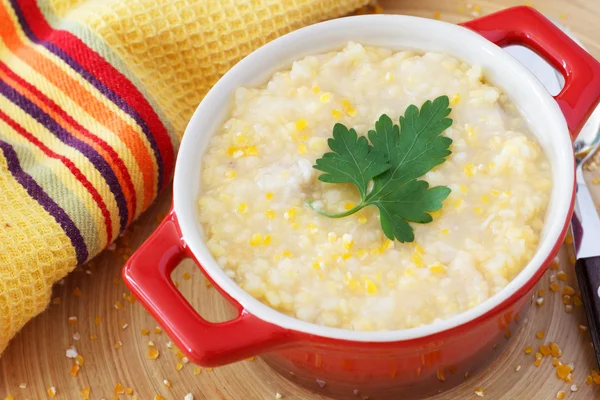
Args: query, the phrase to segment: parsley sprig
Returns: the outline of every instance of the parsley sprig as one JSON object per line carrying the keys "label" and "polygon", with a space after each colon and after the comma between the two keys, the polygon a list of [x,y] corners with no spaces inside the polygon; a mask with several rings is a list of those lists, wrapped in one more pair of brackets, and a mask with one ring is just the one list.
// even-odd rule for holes
{"label": "parsley sprig", "polygon": [[350,210],[339,213],[332,213],[316,209],[310,200],[307,204],[320,214],[332,218],[346,217],[368,206],[374,206],[379,209],[381,225],[385,235],[392,240],[396,239],[401,242],[414,242],[414,232],[409,223],[430,223],[433,217],[428,213],[438,211],[450,193],[450,188],[443,186],[430,187],[426,181],[417,179],[439,164],[443,163],[450,154],[451,139],[441,135],[452,124],[452,120],[446,117],[451,113],[448,96],[441,96],[432,101],[425,102],[420,109],[413,105],[409,106],[400,118],[399,125],[394,124],[387,115],[383,114],[375,124],[375,130],[368,131],[368,138],[358,135],[355,130],[338,123],[333,127],[333,137],[327,141],[332,151],[324,154],[313,167],[323,172],[319,177],[321,181],[329,183],[351,183],[358,189],[361,199],[360,203]]}

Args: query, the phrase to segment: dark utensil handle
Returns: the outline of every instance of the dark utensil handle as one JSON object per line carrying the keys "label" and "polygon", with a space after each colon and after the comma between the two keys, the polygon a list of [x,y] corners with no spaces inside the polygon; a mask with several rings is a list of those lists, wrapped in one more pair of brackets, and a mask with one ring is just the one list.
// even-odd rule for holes
{"label": "dark utensil handle", "polygon": [[580,259],[575,263],[575,269],[586,313],[598,365],[600,366],[600,256]]}

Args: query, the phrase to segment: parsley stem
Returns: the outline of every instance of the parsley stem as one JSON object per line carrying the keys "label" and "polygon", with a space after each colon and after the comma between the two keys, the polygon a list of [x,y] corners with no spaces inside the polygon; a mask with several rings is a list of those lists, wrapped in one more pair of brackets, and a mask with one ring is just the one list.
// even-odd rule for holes
{"label": "parsley stem", "polygon": [[368,205],[368,203],[364,203],[362,202],[353,208],[347,211],[340,213],[331,213],[321,210],[317,209],[313,206],[313,202],[309,200],[307,200],[306,204],[313,210],[320,214],[321,215],[326,216],[332,218],[340,218],[348,216],[353,214],[357,212],[363,208]]}

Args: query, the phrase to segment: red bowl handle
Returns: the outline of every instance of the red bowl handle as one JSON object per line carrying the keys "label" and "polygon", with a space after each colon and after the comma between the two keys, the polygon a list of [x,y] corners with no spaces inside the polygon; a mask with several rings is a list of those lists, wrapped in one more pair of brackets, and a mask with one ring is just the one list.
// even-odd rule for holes
{"label": "red bowl handle", "polygon": [[221,292],[239,311],[238,316],[228,322],[211,323],[200,316],[188,302],[176,287],[171,278],[171,274],[183,259],[193,257],[182,238],[175,213],[171,211],[155,231],[126,263],[123,272],[125,283],[145,307],[155,318],[189,359],[197,364],[209,367],[221,365],[245,359],[283,345],[291,340],[291,332],[264,321],[250,314],[238,303],[225,293]]}
{"label": "red bowl handle", "polygon": [[565,84],[562,90],[555,98],[564,115],[573,141],[600,101],[600,63],[543,15],[532,8],[525,6],[519,6],[488,15],[462,24],[461,25],[474,31],[501,47],[513,44],[519,44],[529,48],[541,56],[562,73],[565,79]]}

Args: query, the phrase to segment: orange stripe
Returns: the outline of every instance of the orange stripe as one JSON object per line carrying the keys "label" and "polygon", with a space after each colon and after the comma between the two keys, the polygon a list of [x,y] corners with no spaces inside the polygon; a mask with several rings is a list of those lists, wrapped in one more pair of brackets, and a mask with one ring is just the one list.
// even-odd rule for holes
{"label": "orange stripe", "polygon": [[79,182],[89,193],[100,210],[104,218],[107,237],[107,243],[112,243],[113,233],[112,220],[108,209],[102,197],[93,185],[71,160],[53,151],[31,133],[26,130],[1,110],[0,111],[0,119],[4,121],[16,132],[35,145],[47,156],[61,161]]}
{"label": "orange stripe", "polygon": [[[0,65],[0,79],[6,82],[35,104],[65,129],[68,133],[91,146],[106,160],[109,162],[115,158],[105,149],[90,138],[82,134],[75,128],[65,120],[63,116],[58,113],[44,102],[33,94],[30,90],[5,72]],[[130,190],[124,190],[125,195],[129,212],[129,223],[133,220],[136,208],[135,197],[135,192],[131,183],[128,184],[128,179],[124,174],[128,172],[122,170],[122,166],[116,168],[112,168],[122,189],[128,188]]]}
{"label": "orange stripe", "polygon": [[69,76],[58,66],[31,47],[25,45],[21,40],[13,24],[7,22],[12,20],[5,7],[0,2],[0,21],[5,21],[0,26],[0,36],[6,45],[13,53],[79,104],[88,114],[118,135],[131,151],[142,172],[144,185],[144,209],[149,206],[155,196],[156,179],[154,158],[148,151],[140,135],[121,118],[88,92],[77,80]]}

